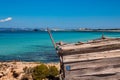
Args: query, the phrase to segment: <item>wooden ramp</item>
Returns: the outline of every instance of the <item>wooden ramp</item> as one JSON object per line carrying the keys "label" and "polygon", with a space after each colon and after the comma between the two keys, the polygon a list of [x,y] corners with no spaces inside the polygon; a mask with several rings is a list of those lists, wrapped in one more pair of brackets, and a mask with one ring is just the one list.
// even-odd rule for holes
{"label": "wooden ramp", "polygon": [[118,39],[103,39],[95,40],[85,43],[67,44],[57,45],[58,47],[58,53],[60,57],[61,67],[61,73],[63,80],[120,80],[120,38],[116,38]]}

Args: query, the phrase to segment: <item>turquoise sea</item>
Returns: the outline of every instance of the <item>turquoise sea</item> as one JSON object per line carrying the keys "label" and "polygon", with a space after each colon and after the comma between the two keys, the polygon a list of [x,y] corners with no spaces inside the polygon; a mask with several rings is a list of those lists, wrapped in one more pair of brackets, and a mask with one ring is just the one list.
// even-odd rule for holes
{"label": "turquoise sea", "polygon": [[[47,32],[0,32],[0,61],[9,61],[13,60],[30,61],[51,62],[55,62],[59,61],[59,59],[52,44],[48,34]],[[102,33],[104,33],[105,36],[110,37],[115,37],[120,38],[120,32],[91,32],[83,31],[76,32],[74,31],[68,32],[60,31],[62,32],[57,31],[59,32],[55,31],[57,32],[52,32],[52,34],[54,38],[55,42],[63,41],[64,42],[69,43],[81,41],[86,42],[86,41],[94,39],[99,38],[101,37]]]}

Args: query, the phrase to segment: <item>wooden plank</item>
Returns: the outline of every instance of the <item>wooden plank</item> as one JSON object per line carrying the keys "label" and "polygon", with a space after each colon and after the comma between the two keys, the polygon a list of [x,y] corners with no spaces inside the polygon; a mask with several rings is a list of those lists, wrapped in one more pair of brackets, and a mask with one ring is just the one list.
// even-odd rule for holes
{"label": "wooden plank", "polygon": [[[102,67],[102,66],[112,66],[112,65],[120,65],[120,57],[117,58],[107,58],[107,59],[92,60],[92,61],[90,61],[89,60],[84,62],[73,62],[73,63],[64,63],[65,68],[66,68],[66,66],[70,66],[70,70],[79,69],[83,68],[84,69],[84,68],[96,68],[96,67]],[[66,70],[66,69],[65,70]]]}
{"label": "wooden plank", "polygon": [[101,52],[97,52],[84,54],[77,54],[71,55],[63,56],[63,61],[64,63],[69,62],[83,61],[88,60],[93,60],[98,59],[109,58],[120,57],[120,49],[116,50],[108,51]]}
{"label": "wooden plank", "polygon": [[99,46],[104,46],[109,45],[120,44],[120,38],[119,40],[107,41],[102,41],[101,43],[97,43],[91,42],[93,43],[87,43],[80,45],[75,45],[73,44],[69,45],[71,44],[61,46],[61,49],[65,51],[75,49],[87,48]]}
{"label": "wooden plank", "polygon": [[[61,49],[58,54],[61,54],[59,55],[63,56],[63,63],[60,64],[64,64],[64,67],[61,68],[65,71],[62,72],[65,73],[65,80],[120,80],[120,44],[119,40],[115,41],[114,40],[108,41],[99,41],[95,43],[94,42],[78,45],[74,45],[74,44],[70,46],[71,45],[60,46]],[[99,42],[100,44],[97,43]]]}
{"label": "wooden plank", "polygon": [[[69,76],[75,77],[79,76],[83,77],[81,76],[86,76],[99,75],[113,74],[120,72],[120,65],[114,65],[112,66],[106,66],[94,68],[89,68],[74,70],[66,71],[65,74],[67,77],[71,77]],[[114,68],[114,66],[115,66],[115,67]],[[116,68],[116,66],[117,66],[117,67]]]}
{"label": "wooden plank", "polygon": [[71,77],[73,76],[69,77],[66,77],[65,80],[120,80],[120,73],[115,73],[115,74],[101,75],[92,76],[88,76],[78,77],[80,76],[76,77]]}
{"label": "wooden plank", "polygon": [[[111,50],[115,50],[120,49],[120,44],[114,44],[108,45],[109,44],[102,46],[95,46],[93,47],[91,46],[87,48],[88,47],[84,48],[75,49],[71,49],[66,51],[67,50],[63,50],[58,54],[62,54],[63,56],[77,54],[83,54],[87,53],[100,52],[101,51],[102,52]],[[74,46],[72,47],[74,48]]]}

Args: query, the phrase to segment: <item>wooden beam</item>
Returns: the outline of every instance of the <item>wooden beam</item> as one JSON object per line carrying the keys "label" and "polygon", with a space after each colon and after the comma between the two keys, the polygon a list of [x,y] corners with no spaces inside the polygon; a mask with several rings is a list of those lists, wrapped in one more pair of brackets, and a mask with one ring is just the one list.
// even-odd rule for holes
{"label": "wooden beam", "polygon": [[[118,44],[113,44],[101,46],[96,46],[92,47],[92,46],[88,48],[89,47],[85,48],[73,49],[69,50],[65,50],[60,53],[61,54],[64,56],[69,55],[81,54],[90,53],[97,52],[106,51],[113,50],[120,49],[120,43]],[[73,47],[74,47],[74,46],[73,45]]]}
{"label": "wooden beam", "polygon": [[[94,41],[90,43],[89,41],[89,43],[85,43],[81,45],[69,44],[62,46],[61,45],[61,49],[65,51],[70,50],[71,50],[75,49],[73,50],[80,49],[94,47],[98,47],[96,46],[100,47],[99,46],[103,47],[107,45],[112,45],[117,44],[115,45],[120,44],[120,38],[119,40],[107,41],[101,41],[100,43],[96,42],[94,42]],[[113,45],[113,47],[114,47],[114,46]]]}
{"label": "wooden beam", "polygon": [[[66,77],[70,77],[70,76],[74,77],[78,77],[79,75],[79,77],[88,76],[93,76],[102,75],[113,74],[120,73],[120,67],[113,68],[115,67],[111,66],[104,66],[102,67],[93,68],[81,69],[77,70],[67,71],[65,72],[66,76]],[[120,65],[119,64],[119,66],[120,66]]]}
{"label": "wooden beam", "polygon": [[120,65],[120,57],[116,58],[117,57],[113,58],[109,58],[105,59],[107,58],[103,59],[93,60],[92,61],[90,60],[83,62],[85,61],[81,62],[77,62],[69,63],[64,63],[65,68],[66,66],[70,66],[70,70],[81,69],[94,68],[105,66],[111,66],[116,65]]}
{"label": "wooden beam", "polygon": [[93,60],[97,59],[110,58],[120,57],[120,53],[119,55],[120,51],[118,48],[118,50],[114,50],[101,52],[88,53],[84,54],[77,54],[71,55],[63,56],[63,61],[64,63],[69,62],[75,62],[80,61]]}
{"label": "wooden beam", "polygon": [[55,50],[56,48],[56,44],[53,38],[49,28],[47,28],[47,30],[48,32],[53,45],[54,45]]}
{"label": "wooden beam", "polygon": [[71,77],[66,77],[66,79],[64,80],[120,80],[120,73],[116,73],[114,74],[110,74],[104,75],[92,76],[88,76],[78,77],[80,76],[75,77],[69,76]]}

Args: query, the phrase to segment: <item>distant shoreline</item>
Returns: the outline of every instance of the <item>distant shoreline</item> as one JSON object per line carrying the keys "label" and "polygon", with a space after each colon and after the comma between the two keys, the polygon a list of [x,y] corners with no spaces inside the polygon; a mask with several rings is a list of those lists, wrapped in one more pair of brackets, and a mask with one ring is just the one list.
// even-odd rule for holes
{"label": "distant shoreline", "polygon": [[[120,32],[120,30],[74,30],[68,31],[70,30],[66,31],[68,30],[64,31],[60,31],[62,30],[55,31],[51,30],[53,32]],[[0,31],[1,32],[48,32],[46,31]]]}
{"label": "distant shoreline", "polygon": [[[115,28],[112,29],[96,29],[82,28],[68,29],[62,29],[52,28],[49,30],[54,31],[59,31],[63,32],[61,31],[65,32],[76,31],[94,31],[101,32],[103,31],[108,32],[120,32],[120,29],[118,28],[113,29]],[[47,29],[43,28],[37,28],[33,29],[29,28],[0,28],[0,32],[23,32],[21,31],[28,32],[47,32]]]}

